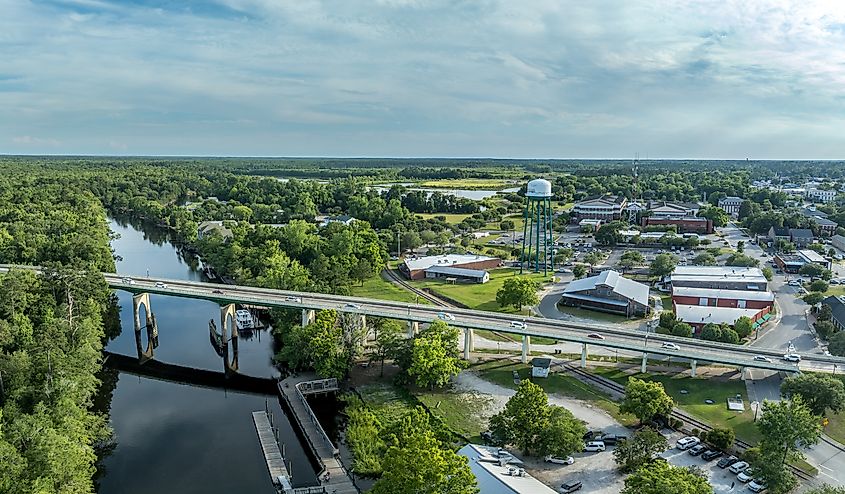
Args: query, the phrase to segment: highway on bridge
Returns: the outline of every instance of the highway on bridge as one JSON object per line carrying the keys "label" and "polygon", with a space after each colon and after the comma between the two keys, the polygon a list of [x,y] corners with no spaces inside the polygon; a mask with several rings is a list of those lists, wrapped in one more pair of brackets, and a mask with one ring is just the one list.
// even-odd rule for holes
{"label": "highway on bridge", "polygon": [[[522,336],[541,337],[588,345],[640,352],[645,354],[686,358],[700,363],[709,362],[740,367],[792,372],[803,370],[832,372],[835,364],[840,370],[845,368],[845,358],[822,355],[805,355],[799,365],[782,360],[782,350],[737,345],[615,328],[598,324],[575,323],[536,317],[525,317],[470,309],[450,308],[447,313],[455,318],[446,322],[456,327],[494,331]],[[247,286],[227,285],[149,277],[130,278],[114,273],[102,273],[111,288],[137,293],[148,293],[216,301],[221,304],[235,303],[304,310],[332,309],[340,312],[425,323],[438,319],[445,312],[442,307],[319,293],[286,291]],[[662,348],[665,342],[675,343],[680,349]],[[511,324],[515,321],[525,323],[524,329]],[[591,338],[589,334],[600,334],[604,339]],[[10,266],[0,266],[0,272],[9,270]],[[35,267],[18,266],[22,269],[39,270]],[[758,358],[765,355],[769,361]]]}

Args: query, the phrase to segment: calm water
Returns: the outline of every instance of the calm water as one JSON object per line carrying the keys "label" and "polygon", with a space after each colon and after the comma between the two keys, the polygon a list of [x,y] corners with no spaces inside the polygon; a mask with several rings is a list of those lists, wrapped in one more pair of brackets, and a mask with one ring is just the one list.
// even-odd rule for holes
{"label": "calm water", "polygon": [[[439,192],[445,195],[450,195],[475,200],[480,200],[495,196],[500,191],[494,190],[451,189],[437,188],[420,188],[408,187],[408,191],[423,191],[428,193]],[[389,190],[391,184],[381,184],[383,185],[373,186],[373,189],[382,192]],[[502,189],[501,192],[518,192],[520,187]],[[398,185],[409,185],[404,183]]]}
{"label": "calm water", "polygon": [[[100,479],[100,494],[168,492],[213,494],[252,493],[274,493],[250,415],[252,411],[264,409],[267,401],[280,425],[282,441],[293,464],[294,482],[297,486],[314,484],[314,470],[284,415],[277,398],[193,386],[119,373],[111,402],[111,424],[115,434],[116,449],[102,461],[105,472]],[[159,346],[154,349],[154,358],[160,362],[223,372],[223,363],[209,342],[208,321],[213,318],[219,323],[219,306],[211,302],[152,295],[150,304],[159,326]],[[202,280],[201,273],[181,256],[165,235],[153,228],[144,233],[140,227],[112,220],[110,228],[122,236],[112,244],[116,254],[123,258],[117,262],[117,272],[140,277],[147,275],[186,280]],[[278,374],[272,364],[272,339],[268,333],[257,332],[252,339],[241,338],[239,344],[239,367],[241,373],[259,377],[272,377]],[[122,333],[107,345],[107,350],[125,355],[137,356],[133,320],[132,299],[129,293],[118,292]]]}

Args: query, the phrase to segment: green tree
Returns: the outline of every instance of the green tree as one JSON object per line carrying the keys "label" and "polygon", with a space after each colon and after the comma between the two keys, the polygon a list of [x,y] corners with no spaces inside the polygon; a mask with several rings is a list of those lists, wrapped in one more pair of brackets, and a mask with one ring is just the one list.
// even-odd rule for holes
{"label": "green tree", "polygon": [[410,347],[409,367],[407,369],[408,376],[414,379],[418,386],[424,387],[445,386],[453,376],[458,375],[464,366],[458,355],[457,345],[460,331],[441,321],[436,321],[431,324],[412,340]]}
{"label": "green tree", "polygon": [[553,455],[559,457],[565,457],[574,452],[579,452],[583,450],[583,437],[587,431],[583,422],[578,419],[567,409],[556,406],[549,406],[549,412],[546,426],[540,438],[539,453],[543,455]]}
{"label": "green tree", "polygon": [[252,218],[253,214],[252,209],[246,206],[242,205],[234,206],[232,211],[235,218],[240,221],[248,221]]}
{"label": "green tree", "polygon": [[400,235],[400,242],[401,248],[410,250],[412,252],[423,244],[420,235],[415,231],[406,231]]}
{"label": "green tree", "polygon": [[506,280],[496,294],[496,301],[502,307],[506,307],[511,306],[520,311],[525,306],[536,305],[539,301],[537,293],[539,286],[538,282],[527,277],[520,277],[514,276]]}
{"label": "green tree", "polygon": [[625,225],[619,221],[614,221],[612,222],[603,224],[598,229],[594,235],[595,241],[602,245],[614,246],[622,240],[621,235],[619,235],[619,230]]}
{"label": "green tree", "polygon": [[662,278],[672,273],[676,266],[676,258],[672,254],[658,254],[652,262],[650,268],[651,275]]}
{"label": "green tree", "polygon": [[817,334],[821,339],[828,340],[837,330],[833,323],[829,321],[816,321],[813,326]]}
{"label": "green tree", "polygon": [[786,378],[781,385],[781,393],[788,397],[799,395],[803,402],[814,415],[823,416],[829,411],[837,414],[845,408],[845,384],[839,379],[833,376],[814,374],[800,374],[800,375]]}
{"label": "green tree", "polygon": [[759,261],[756,259],[738,252],[737,253],[731,254],[726,261],[726,266],[749,267],[753,267],[759,265]]}
{"label": "green tree", "polygon": [[845,494],[845,487],[839,486],[832,486],[828,484],[824,484],[823,486],[817,487],[804,491],[804,494]]}
{"label": "green tree", "polygon": [[396,359],[407,341],[403,334],[403,329],[400,323],[395,320],[382,320],[376,327],[375,342],[373,351],[371,354],[371,361],[379,362],[380,366],[380,375],[384,376],[384,364],[386,359]]}
{"label": "green tree", "polygon": [[641,423],[649,421],[657,416],[666,415],[670,412],[674,404],[672,399],[665,391],[662,383],[654,381],[646,381],[631,377],[625,387],[625,396],[619,408],[621,413],[630,413],[637,417]]}
{"label": "green tree", "polygon": [[764,401],[761,416],[756,423],[762,437],[760,442],[761,460],[758,466],[760,475],[767,483],[771,492],[776,493],[788,492],[795,485],[795,478],[787,468],[788,461],[803,459],[803,449],[819,442],[821,431],[819,419],[803,402],[800,396],[796,395],[792,399],[775,402]]}
{"label": "green tree", "polygon": [[583,278],[587,273],[587,267],[582,264],[577,264],[572,268],[574,278],[577,279]]}
{"label": "green tree", "polygon": [[722,209],[718,207],[708,207],[699,211],[699,217],[703,217],[712,220],[714,227],[720,228],[726,226],[729,220],[730,220],[730,216]]}
{"label": "green tree", "polygon": [[703,327],[700,334],[700,338],[704,340],[722,342],[735,344],[739,342],[739,337],[736,331],[728,327],[712,323],[708,323]]}
{"label": "green tree", "polygon": [[699,254],[692,259],[692,264],[696,265],[707,266],[716,266],[716,258],[711,254],[707,252],[702,252],[704,253]]}
{"label": "green tree", "polygon": [[642,265],[645,261],[644,256],[639,252],[634,250],[630,250],[625,252],[621,257],[619,264],[624,268],[629,269],[638,266]]}
{"label": "green tree", "polygon": [[642,467],[625,479],[621,494],[713,494],[713,489],[706,478],[702,478],[685,468],[673,466],[665,462],[653,462]]}
{"label": "green tree", "polygon": [[670,334],[681,337],[692,337],[693,333],[693,329],[691,325],[683,322],[678,322],[680,323],[675,324],[670,331]]}
{"label": "green tree", "polygon": [[383,473],[370,492],[374,494],[416,494],[434,492],[445,494],[475,494],[479,492],[476,479],[469,467],[467,458],[459,455],[450,449],[444,448],[431,430],[417,430],[402,435],[401,442],[397,442],[388,448],[382,460]]}
{"label": "green tree", "polygon": [[802,297],[802,300],[809,305],[815,305],[821,302],[826,297],[822,293],[816,292],[810,292]]}
{"label": "green tree", "polygon": [[772,281],[774,274],[772,269],[768,267],[763,267],[761,270],[763,274],[767,281]]}
{"label": "green tree", "polygon": [[724,428],[715,428],[707,432],[706,437],[706,442],[723,451],[727,451],[733,445],[735,438],[735,433],[732,429]]}
{"label": "green tree", "polygon": [[670,330],[680,321],[678,321],[674,312],[666,310],[660,313],[659,320],[659,326],[668,329],[666,330]]}
{"label": "green tree", "polygon": [[521,380],[516,392],[508,401],[502,411],[492,417],[490,421],[491,431],[497,436],[505,439],[508,444],[513,444],[526,455],[530,455],[533,448],[542,449],[543,434],[547,430],[551,412],[548,406],[548,397],[541,387],[527,380]]}
{"label": "green tree", "polygon": [[834,334],[829,340],[828,349],[832,355],[839,356],[845,356],[845,331],[839,331]]}
{"label": "green tree", "polygon": [[600,252],[596,251],[591,252],[584,256],[584,261],[591,266],[599,265],[606,257]]}
{"label": "green tree", "polygon": [[555,263],[562,264],[568,261],[572,258],[574,254],[574,250],[570,248],[563,248],[555,250]]}
{"label": "green tree", "polygon": [[799,270],[799,274],[806,276],[821,278],[825,280],[830,280],[832,276],[832,272],[831,271],[816,263],[805,263]]}
{"label": "green tree", "polygon": [[817,292],[825,292],[830,288],[827,282],[823,280],[817,280],[810,283],[809,287],[810,291]]}
{"label": "green tree", "polygon": [[753,329],[753,322],[750,318],[746,316],[742,316],[735,322],[734,326],[734,330],[740,338],[744,338],[748,337],[751,333]]}
{"label": "green tree", "polygon": [[515,224],[513,220],[504,220],[500,222],[500,229],[504,231],[514,230]]}
{"label": "green tree", "polygon": [[613,452],[614,459],[623,472],[632,472],[645,465],[653,461],[656,456],[667,449],[668,445],[666,438],[658,432],[652,429],[647,427],[635,433],[631,439],[622,443],[615,448]]}

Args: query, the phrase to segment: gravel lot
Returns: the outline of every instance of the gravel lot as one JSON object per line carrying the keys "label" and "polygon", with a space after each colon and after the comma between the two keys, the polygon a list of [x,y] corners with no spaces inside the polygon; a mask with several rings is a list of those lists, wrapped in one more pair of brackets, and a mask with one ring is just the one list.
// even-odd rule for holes
{"label": "gravel lot", "polygon": [[[688,454],[688,451],[681,451],[674,448],[675,442],[685,435],[678,433],[674,433],[669,438],[670,449],[663,453],[661,456],[667,459],[672,465],[687,467],[694,465],[702,468],[707,473],[715,494],[728,493],[735,493],[739,492],[750,493],[745,484],[736,480],[736,475],[731,472],[728,468],[722,469],[717,466],[718,461],[723,457],[707,462],[700,457],[695,457]],[[731,487],[731,482],[736,482],[732,491]]]}

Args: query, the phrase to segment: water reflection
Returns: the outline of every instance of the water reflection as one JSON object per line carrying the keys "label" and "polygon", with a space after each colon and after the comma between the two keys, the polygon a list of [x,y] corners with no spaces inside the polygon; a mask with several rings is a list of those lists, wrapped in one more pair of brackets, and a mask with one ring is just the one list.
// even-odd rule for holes
{"label": "water reflection", "polygon": [[[275,413],[294,474],[294,485],[314,485],[314,470],[284,414],[276,397],[174,383],[105,368],[100,376],[104,384],[95,404],[98,410],[109,413],[116,440],[101,462],[98,481],[100,493],[196,492],[229,494],[233,492],[272,493],[272,488],[251,418],[251,412],[268,406]],[[106,351],[123,356],[138,357],[140,365],[170,364],[222,374],[227,367],[247,376],[271,379],[279,374],[272,364],[273,340],[266,331],[221,335],[227,341],[225,356],[218,355],[209,339],[209,320],[220,318],[221,307],[213,302],[160,295],[147,295],[139,305],[129,292],[116,292],[116,303],[121,312],[108,315],[112,319]],[[169,232],[139,223],[114,219],[111,228],[121,236],[111,244],[118,256],[117,272],[139,277],[150,275],[183,280],[205,281],[194,259],[173,245]]]}

